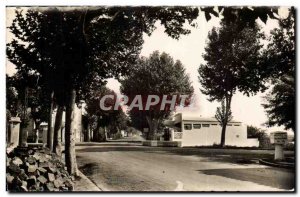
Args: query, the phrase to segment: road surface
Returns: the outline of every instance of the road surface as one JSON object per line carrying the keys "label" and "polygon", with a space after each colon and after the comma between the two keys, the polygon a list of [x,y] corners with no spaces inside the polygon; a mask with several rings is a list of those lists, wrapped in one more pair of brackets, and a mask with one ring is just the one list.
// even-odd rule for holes
{"label": "road surface", "polygon": [[101,189],[105,191],[282,191],[293,190],[294,186],[294,173],[292,170],[270,167],[258,164],[258,158],[271,156],[272,151],[264,151],[225,149],[227,150],[218,149],[182,148],[162,147],[143,147],[136,143],[114,142],[108,143],[84,143],[76,147],[76,151],[79,169]]}

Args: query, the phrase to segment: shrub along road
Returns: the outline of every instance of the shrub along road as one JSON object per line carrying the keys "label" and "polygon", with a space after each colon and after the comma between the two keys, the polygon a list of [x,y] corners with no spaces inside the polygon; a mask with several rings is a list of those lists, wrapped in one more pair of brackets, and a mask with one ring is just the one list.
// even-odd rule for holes
{"label": "shrub along road", "polygon": [[[79,169],[100,188],[105,191],[280,191],[293,190],[294,186],[294,170],[276,168],[258,164],[258,159],[272,157],[273,151],[259,150],[227,149],[196,148],[144,147],[135,143],[117,142],[109,142],[107,143],[82,143],[76,147],[76,151]],[[290,151],[286,155],[291,155],[294,153]]]}

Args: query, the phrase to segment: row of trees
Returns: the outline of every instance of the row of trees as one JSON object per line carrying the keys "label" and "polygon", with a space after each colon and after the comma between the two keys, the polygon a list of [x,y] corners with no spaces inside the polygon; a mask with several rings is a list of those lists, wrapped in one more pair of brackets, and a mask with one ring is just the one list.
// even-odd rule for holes
{"label": "row of trees", "polygon": [[[7,57],[16,67],[19,73],[24,74],[26,82],[31,75],[38,79],[36,81],[46,99],[48,118],[48,147],[55,150],[57,130],[60,126],[63,108],[66,112],[65,129],[65,161],[69,174],[76,174],[76,164],[74,131],[74,105],[82,100],[90,99],[89,87],[102,88],[106,79],[113,77],[117,79],[125,75],[129,79],[132,73],[139,72],[134,69],[139,65],[147,66],[150,60],[143,60],[138,64],[139,55],[143,42],[143,33],[150,35],[155,28],[155,24],[158,20],[165,28],[165,33],[171,37],[177,39],[182,35],[187,35],[191,31],[185,28],[186,23],[195,27],[194,21],[198,16],[200,11],[204,12],[206,19],[209,20],[213,14],[216,18],[223,14],[226,23],[232,23],[238,20],[239,24],[245,24],[254,25],[257,17],[266,22],[268,17],[274,18],[278,8],[257,8],[239,7],[235,8],[221,7],[215,9],[211,7],[200,8],[194,7],[95,7],[66,9],[61,7],[48,9],[29,10],[24,13],[20,10],[16,10],[16,16],[9,28],[14,38],[7,46]],[[170,61],[172,66],[166,67],[166,72],[171,72],[174,67],[181,68],[183,79],[187,82],[183,84],[174,84],[181,92],[193,93],[179,61],[174,64]],[[152,126],[151,133],[155,133],[157,123],[160,116],[148,114],[147,122]],[[53,108],[58,108],[53,132],[51,128]],[[169,61],[166,54],[159,55],[154,53],[152,58],[165,59]],[[27,109],[27,96],[25,96],[22,104],[23,109]],[[122,91],[126,94],[126,81],[125,77]],[[98,111],[92,113],[95,117],[101,118]],[[25,85],[25,95],[29,86]],[[169,93],[175,92],[170,88]],[[153,68],[160,68],[156,64]],[[93,105],[92,99],[89,103]]]}
{"label": "row of trees", "polygon": [[[77,165],[76,164],[74,132],[74,104],[89,95],[87,91],[92,84],[100,89],[107,78],[114,77],[118,78],[128,72],[134,66],[140,52],[143,41],[142,37],[144,33],[150,34],[154,29],[155,22],[159,20],[165,26],[167,35],[178,39],[180,34],[186,34],[190,32],[182,26],[186,20],[191,24],[198,15],[198,9],[194,8],[184,7],[165,8],[161,7],[141,7],[137,8],[129,7],[97,7],[93,8],[84,8],[68,10],[63,8],[59,8],[34,10],[28,10],[25,14],[20,10],[16,10],[16,16],[12,24],[9,28],[15,37],[12,42],[7,44],[7,57],[16,67],[18,71],[31,72],[40,77],[40,83],[44,88],[43,90],[51,102],[47,111],[52,115],[54,99],[56,100],[57,109],[65,107],[66,111],[65,130],[65,161],[69,174],[76,174]],[[51,129],[52,118],[49,114],[48,145],[50,149],[55,150],[52,144],[53,132]],[[62,121],[55,121],[56,125]],[[56,117],[60,116],[58,112]],[[54,128],[60,128],[55,125]]]}
{"label": "row of trees", "polygon": [[[106,141],[108,137],[115,134],[120,133],[120,131],[126,129],[129,122],[129,120],[120,106],[118,110],[114,110],[114,105],[116,101],[117,95],[114,91],[107,88],[103,86],[99,89],[96,87],[90,86],[87,92],[89,96],[85,100],[86,105],[85,109],[87,113],[85,117],[86,119],[86,123],[88,128],[86,133],[89,134],[89,130],[91,130],[93,134],[92,136],[86,136],[86,141]],[[110,100],[106,100],[104,104],[107,107],[112,107],[112,109],[104,111],[100,108],[99,101],[105,95],[112,95],[116,99]]]}

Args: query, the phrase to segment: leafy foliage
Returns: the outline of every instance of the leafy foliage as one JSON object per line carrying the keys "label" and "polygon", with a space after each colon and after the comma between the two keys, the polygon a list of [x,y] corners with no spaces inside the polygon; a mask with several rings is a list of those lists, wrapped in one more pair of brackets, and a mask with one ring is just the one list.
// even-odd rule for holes
{"label": "leafy foliage", "polygon": [[[141,58],[133,70],[126,76],[121,81],[121,92],[129,97],[129,104],[133,100],[136,95],[142,95],[143,99],[150,95],[159,95],[157,96],[168,95],[168,96],[185,94],[192,96],[193,90],[189,77],[185,72],[185,70],[181,62],[178,59],[175,63],[172,57],[165,53],[159,54],[159,52],[155,51],[147,58]],[[150,109],[156,109],[161,104],[159,103]],[[166,107],[167,115],[170,111]]]}
{"label": "leafy foliage", "polygon": [[146,117],[146,113],[145,115],[144,111],[134,110],[132,110],[128,112],[130,119],[130,125],[136,129],[141,130],[139,131],[143,131],[144,128],[148,128],[148,123]]}
{"label": "leafy foliage", "polygon": [[[126,129],[127,125],[127,117],[125,113],[123,112],[122,108],[118,108],[117,110],[114,110],[114,107],[116,100],[117,95],[114,91],[109,89],[104,86],[103,86],[99,89],[93,89],[97,87],[90,87],[89,92],[89,96],[85,99],[86,105],[85,109],[87,113],[87,120],[90,125],[92,125],[92,129],[95,133],[99,132],[99,129],[102,128],[107,127],[108,129],[108,134],[114,134],[118,132],[118,131],[122,129]],[[114,99],[106,99],[104,105],[107,107],[112,107],[112,109],[110,110],[102,110],[100,107],[100,102],[101,98],[106,95],[110,95],[114,96]],[[100,140],[98,139],[94,139],[95,141]]]}
{"label": "leafy foliage", "polygon": [[263,105],[268,116],[268,120],[267,125],[270,126],[279,125],[279,126],[283,125],[287,129],[291,129],[295,132],[296,120],[296,100],[295,83],[295,79],[293,75],[286,75],[279,78],[269,94],[265,97],[266,101]]}
{"label": "leafy foliage", "polygon": [[263,56],[265,65],[265,69],[266,75],[272,79],[278,79],[283,75],[287,73],[291,73],[295,71],[295,60],[296,54],[295,50],[296,44],[295,46],[296,41],[295,34],[295,11],[292,7],[289,11],[289,14],[287,18],[279,20],[279,27],[271,31],[271,36],[268,41],[270,42],[265,50],[264,49]]}
{"label": "leafy foliage", "polygon": [[[149,127],[151,125],[153,120],[158,121],[157,125],[164,119],[168,118],[168,117],[172,111],[170,108],[170,104],[167,104],[163,110],[160,109],[163,95],[167,95],[169,101],[173,95],[177,95],[176,105],[179,105],[180,103],[179,95],[185,95],[192,96],[194,90],[191,84],[189,77],[185,72],[185,70],[181,62],[179,61],[174,62],[173,58],[165,53],[159,54],[159,52],[155,51],[147,58],[141,58],[138,63],[132,71],[126,76],[121,81],[121,92],[129,97],[129,102],[130,104],[136,95],[142,95],[143,105],[143,110],[135,108],[131,109],[134,111],[140,110],[139,114],[147,119]],[[156,95],[160,97],[160,102],[153,106],[151,106],[149,110],[144,110],[148,95]],[[137,112],[130,112],[131,115],[135,115]],[[185,104],[189,104],[188,102]]]}
{"label": "leafy foliage", "polygon": [[17,116],[21,117],[23,123],[27,122],[31,117],[37,124],[43,121],[46,121],[49,115],[48,110],[49,101],[47,93],[43,90],[43,86],[39,82],[39,76],[33,73],[23,73],[19,70],[13,77],[6,76],[7,84],[7,109],[9,112],[8,116]]}
{"label": "leafy foliage", "polygon": [[268,115],[268,119],[267,126],[282,125],[287,129],[291,129],[295,131],[296,102],[295,98],[296,94],[295,85],[295,70],[296,66],[295,45],[295,10],[291,9],[288,18],[279,20],[279,28],[274,29],[271,34],[270,44],[268,46],[265,52],[266,62],[268,66],[268,71],[272,80],[273,87],[271,91],[265,96],[266,101],[263,105]]}
{"label": "leafy foliage", "polygon": [[199,80],[202,85],[201,92],[208,96],[210,101],[216,100],[220,101],[227,95],[233,94],[238,90],[249,96],[250,94],[254,94],[261,90],[265,90],[264,81],[261,76],[261,71],[264,69],[260,63],[260,50],[262,46],[259,39],[264,36],[259,31],[258,25],[253,28],[247,27],[241,30],[239,30],[238,24],[232,24],[228,25],[223,22],[222,27],[218,30],[215,28],[209,33],[207,46],[203,55],[203,57],[207,64],[201,64],[198,70],[199,74]]}
{"label": "leafy foliage", "polygon": [[263,136],[265,132],[265,131],[261,129],[251,125],[249,126],[247,126],[247,137],[250,138],[259,138]]}
{"label": "leafy foliage", "polygon": [[249,6],[234,7],[232,6],[228,7],[224,6],[218,6],[214,8],[215,7],[207,6],[209,7],[204,7],[200,8],[204,13],[207,21],[209,21],[210,20],[212,15],[218,18],[221,14],[224,18],[224,21],[229,24],[232,23],[239,23],[243,25],[244,26],[248,26],[249,24],[252,28],[253,27],[255,26],[255,22],[258,18],[259,19],[265,23],[266,23],[268,18],[275,19],[277,19],[278,11],[278,7],[265,7],[261,6],[257,7]]}
{"label": "leafy foliage", "polygon": [[247,138],[257,138],[259,142],[259,147],[262,148],[266,148],[268,147],[269,149],[270,143],[270,139],[266,132],[262,129],[251,125],[249,126],[247,126]]}
{"label": "leafy foliage", "polygon": [[7,75],[6,76],[6,104],[7,118],[9,121],[10,117],[13,117],[18,116],[19,112],[20,114],[20,109],[18,97],[18,93],[15,87],[13,78],[12,78]]}

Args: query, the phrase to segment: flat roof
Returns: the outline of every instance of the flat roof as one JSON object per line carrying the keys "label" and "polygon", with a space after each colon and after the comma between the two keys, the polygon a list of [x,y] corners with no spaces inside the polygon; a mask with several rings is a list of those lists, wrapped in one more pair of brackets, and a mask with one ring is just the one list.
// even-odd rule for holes
{"label": "flat roof", "polygon": [[[182,117],[182,121],[191,121],[195,122],[193,121],[202,122],[218,122],[218,120],[216,118],[212,117],[211,118],[203,117],[187,116],[185,116],[180,113],[178,114],[177,114],[174,116],[181,115]],[[229,123],[243,123],[240,121],[234,120],[230,120],[232,121],[229,121]]]}
{"label": "flat roof", "polygon": [[[181,120],[186,121],[191,121],[206,122],[220,122],[215,118],[203,118],[199,117],[201,118],[195,117],[183,117],[183,119]],[[241,121],[232,120],[230,121],[228,122],[230,123],[241,123]]]}

